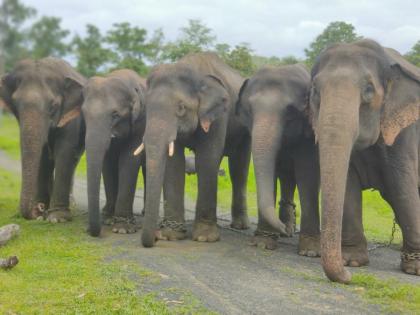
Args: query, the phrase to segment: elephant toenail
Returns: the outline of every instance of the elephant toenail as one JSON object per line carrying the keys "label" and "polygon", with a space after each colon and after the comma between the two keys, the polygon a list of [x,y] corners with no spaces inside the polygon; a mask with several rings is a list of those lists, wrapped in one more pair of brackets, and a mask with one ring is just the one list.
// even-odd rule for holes
{"label": "elephant toenail", "polygon": [[206,237],[204,236],[199,236],[197,240],[200,242],[205,242],[206,241]]}
{"label": "elephant toenail", "polygon": [[350,261],[349,266],[352,267],[358,267],[361,265],[356,261]]}

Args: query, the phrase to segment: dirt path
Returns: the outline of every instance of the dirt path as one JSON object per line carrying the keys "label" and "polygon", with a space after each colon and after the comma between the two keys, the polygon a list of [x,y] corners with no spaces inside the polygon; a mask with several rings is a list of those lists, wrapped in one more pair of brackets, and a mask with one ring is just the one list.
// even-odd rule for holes
{"label": "dirt path", "polygon": [[[274,251],[264,251],[248,245],[249,238],[255,226],[255,221],[250,231],[238,232],[230,229],[225,215],[221,215],[219,222],[221,226],[221,241],[213,244],[193,242],[189,240],[174,242],[159,241],[154,249],[146,249],[140,246],[140,234],[126,235],[117,235],[110,232],[109,228],[105,228],[101,238],[94,240],[115,246],[117,254],[109,259],[134,262],[159,274],[161,281],[151,281],[141,285],[138,290],[156,292],[163,299],[175,302],[180,293],[190,293],[201,301],[205,307],[223,314],[316,314],[374,314],[380,312],[380,307],[366,303],[355,291],[356,287],[345,288],[329,283],[323,275],[319,259],[301,257],[296,254],[297,237],[279,240],[279,248]],[[418,278],[406,275],[399,271],[399,251],[395,248],[378,248],[370,252],[371,266],[357,269],[374,274],[382,278],[394,277],[403,282],[419,284]],[[75,180],[74,195],[78,209],[84,214],[87,209],[86,184],[84,179],[79,178]],[[0,166],[12,171],[20,171],[20,165],[0,152]],[[137,210],[142,209],[142,192],[138,191],[134,205]],[[187,209],[188,226],[190,231],[193,212]],[[192,209],[192,203],[187,203],[187,208]]]}

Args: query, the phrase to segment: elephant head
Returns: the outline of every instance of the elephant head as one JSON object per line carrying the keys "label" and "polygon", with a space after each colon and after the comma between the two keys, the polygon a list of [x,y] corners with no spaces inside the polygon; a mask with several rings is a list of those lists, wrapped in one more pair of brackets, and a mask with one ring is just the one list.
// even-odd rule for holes
{"label": "elephant head", "polygon": [[146,210],[142,238],[142,242],[145,247],[153,247],[155,240],[155,234],[159,208],[159,204],[167,156],[172,156],[174,149],[174,141],[177,139],[181,141],[197,132],[208,132],[211,127],[212,122],[219,118],[228,108],[230,96],[222,80],[214,76],[202,74],[186,63],[176,63],[178,64],[162,65],[155,69],[150,76],[147,83],[146,108],[147,118],[145,134],[143,139],[146,152]]}
{"label": "elephant head", "polygon": [[37,182],[42,154],[46,148],[49,134],[51,130],[63,127],[72,120],[79,116],[82,99],[82,90],[85,80],[82,76],[72,69],[70,65],[61,60],[53,58],[46,58],[39,60],[24,60],[18,63],[12,71],[1,78],[0,95],[6,105],[16,117],[19,123],[22,160],[22,183],[20,203],[20,210],[23,216],[28,219],[32,218],[32,209],[35,203]]}
{"label": "elephant head", "polygon": [[82,107],[83,116],[86,124],[86,136],[85,140],[87,163],[88,195],[89,221],[89,233],[93,236],[97,236],[100,234],[101,224],[99,205],[99,197],[101,174],[105,155],[110,146],[111,142],[116,144],[124,142],[129,137],[140,132],[140,122],[145,119],[145,108],[144,89],[139,76],[130,70],[117,70],[104,77],[93,77],[89,79],[83,92],[84,100]]}
{"label": "elephant head", "polygon": [[321,242],[322,264],[327,277],[333,281],[348,283],[351,279],[350,273],[343,267],[341,253],[341,237],[343,208],[350,157],[353,150],[361,150],[381,141],[391,146],[401,130],[419,119],[420,99],[420,70],[409,63],[398,52],[382,47],[372,40],[362,40],[351,44],[339,44],[326,49],[318,58],[312,70],[312,84],[310,102],[313,128],[319,143],[322,199],[322,223]]}
{"label": "elephant head", "polygon": [[252,137],[252,153],[257,187],[258,205],[259,213],[262,217],[282,234],[287,235],[285,226],[278,218],[275,213],[274,189],[277,155],[283,145],[289,145],[294,143],[302,136],[310,131],[307,121],[305,108],[307,103],[307,97],[310,86],[310,74],[301,64],[281,67],[267,67],[260,70],[251,78],[245,81],[240,90],[239,97],[236,107],[236,113],[247,127]]}

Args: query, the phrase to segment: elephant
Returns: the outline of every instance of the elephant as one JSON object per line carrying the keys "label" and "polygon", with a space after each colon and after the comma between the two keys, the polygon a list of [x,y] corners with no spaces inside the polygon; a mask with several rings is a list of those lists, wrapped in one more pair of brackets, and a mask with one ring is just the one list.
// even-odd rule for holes
{"label": "elephant", "polygon": [[[195,159],[195,157],[193,156],[186,156],[185,159],[185,173],[188,175],[196,174]],[[222,177],[226,176],[225,170],[221,168],[220,168],[218,172],[218,175]]]}
{"label": "elephant", "polygon": [[[281,66],[266,66],[258,71],[242,85],[235,111],[251,134],[252,152],[257,190],[258,210],[258,225],[254,235],[253,244],[268,249],[276,249],[279,232],[275,227],[285,224],[287,233],[290,237],[294,231],[294,193],[297,184],[302,208],[301,230],[299,236],[299,254],[310,256],[319,256],[319,208],[318,204],[319,186],[319,169],[318,154],[313,132],[309,120],[307,108],[307,101],[310,88],[310,75],[307,69],[301,64]],[[277,178],[281,183],[280,220],[275,216],[275,199]]]}
{"label": "elephant", "polygon": [[[193,241],[214,242],[219,240],[220,234],[216,224],[217,184],[217,176],[222,156],[228,156],[230,173],[232,180],[232,228],[245,229],[249,227],[246,200],[246,188],[250,157],[250,136],[234,114],[234,108],[240,87],[244,80],[238,73],[227,65],[214,53],[205,52],[186,55],[175,64],[167,64],[159,66],[152,71],[147,80],[146,109],[147,120],[143,143],[146,153],[146,210],[142,234],[142,243],[144,247],[153,247],[157,238],[171,240],[183,239],[187,236],[184,224],[184,208],[185,164],[184,147],[194,150],[198,181],[198,196],[196,206],[196,214],[192,234]],[[163,186],[165,215],[158,231],[157,225],[160,196]]]}
{"label": "elephant", "polygon": [[52,222],[61,222],[71,220],[71,213],[69,209],[69,200],[75,168],[84,149],[84,126],[80,113],[82,98],[82,92],[86,79],[72,68],[67,62],[56,58],[49,57],[37,60],[26,59],[17,63],[12,71],[2,77],[0,89],[0,97],[18,120],[20,131],[20,137],[22,172],[22,184],[20,198],[20,212],[25,219],[45,218]]}
{"label": "elephant", "polygon": [[104,77],[96,76],[89,79],[83,92],[84,98],[82,109],[83,117],[86,124],[86,136],[85,140],[87,165],[89,223],[89,233],[93,236],[99,236],[101,229],[101,217],[99,207],[99,199],[101,172],[103,176],[106,196],[106,204],[102,212],[106,222],[112,225],[113,232],[124,234],[136,232],[137,228],[133,215],[133,203],[140,164],[144,164],[144,155],[133,156],[133,150],[137,147],[139,137],[143,137],[146,122],[145,113],[145,80],[139,76],[134,71],[126,69],[112,71]]}
{"label": "elephant", "polygon": [[393,210],[403,235],[403,242],[400,267],[406,273],[420,275],[420,232],[419,157],[420,126],[419,122],[420,104],[420,69],[409,63],[395,50],[383,47],[375,41],[365,39],[348,44],[336,44],[323,51],[317,59],[311,73],[312,81],[310,100],[310,108],[312,124],[319,146],[321,194],[322,199],[321,260],[325,274],[330,280],[348,284],[351,280],[351,273],[342,265],[360,266],[368,263],[367,243],[363,232],[362,215],[362,190],[370,188],[377,189]]}

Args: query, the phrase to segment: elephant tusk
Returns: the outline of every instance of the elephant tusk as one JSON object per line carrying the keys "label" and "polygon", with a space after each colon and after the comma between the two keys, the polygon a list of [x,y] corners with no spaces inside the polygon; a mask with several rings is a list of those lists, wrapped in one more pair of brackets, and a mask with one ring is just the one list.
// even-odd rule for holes
{"label": "elephant tusk", "polygon": [[140,143],[142,144],[134,151],[134,156],[137,156],[138,155],[143,151],[144,147],[144,143]]}
{"label": "elephant tusk", "polygon": [[172,157],[174,153],[174,141],[172,141],[169,145],[169,156]]}

